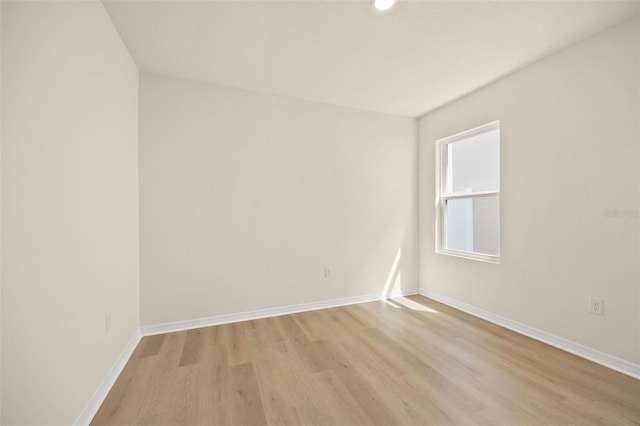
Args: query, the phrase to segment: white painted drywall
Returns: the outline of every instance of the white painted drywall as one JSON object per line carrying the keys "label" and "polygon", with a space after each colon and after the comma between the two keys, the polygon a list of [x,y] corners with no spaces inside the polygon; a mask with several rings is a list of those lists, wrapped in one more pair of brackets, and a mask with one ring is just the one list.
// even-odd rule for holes
{"label": "white painted drywall", "polygon": [[[100,2],[2,2],[2,316],[2,425],[72,424],[139,326],[138,206],[138,72]],[[105,312],[112,312],[112,330],[105,333]]]}
{"label": "white painted drywall", "polygon": [[[417,288],[417,134],[416,120],[196,83],[142,73],[140,86],[141,324],[146,325],[383,292],[398,252],[402,253],[398,274],[391,279],[397,289]],[[324,266],[333,267],[334,278],[324,279]]]}
{"label": "white painted drywall", "polygon": [[[632,214],[607,217],[607,210],[633,212],[639,204],[639,49],[639,22],[636,18],[579,43],[425,116],[419,122],[420,288],[438,293],[632,362],[640,362],[639,345],[639,217]],[[435,157],[435,140],[497,119],[501,120],[501,265],[435,254]],[[587,313],[588,296],[604,297],[605,315],[601,317]]]}

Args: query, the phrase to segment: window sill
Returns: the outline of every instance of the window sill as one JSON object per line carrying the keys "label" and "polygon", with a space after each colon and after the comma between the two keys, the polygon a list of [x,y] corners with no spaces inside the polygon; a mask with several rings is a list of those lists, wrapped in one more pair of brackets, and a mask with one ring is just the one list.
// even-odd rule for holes
{"label": "window sill", "polygon": [[500,264],[500,256],[461,251],[445,249],[436,249],[436,253],[439,254],[457,257],[479,261],[484,262],[496,264]]}

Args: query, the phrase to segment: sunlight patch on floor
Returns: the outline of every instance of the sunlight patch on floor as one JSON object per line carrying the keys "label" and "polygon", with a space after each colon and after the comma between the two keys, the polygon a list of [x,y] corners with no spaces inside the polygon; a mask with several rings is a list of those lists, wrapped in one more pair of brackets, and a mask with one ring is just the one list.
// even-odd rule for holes
{"label": "sunlight patch on floor", "polygon": [[386,302],[393,304],[397,307],[401,307],[400,305],[413,310],[434,313],[438,313],[438,311],[423,305],[412,300],[404,297],[396,298]]}
{"label": "sunlight patch on floor", "polygon": [[401,309],[401,306],[397,304],[396,304],[391,301],[387,299],[382,299],[382,302],[393,307],[393,308],[400,309]]}

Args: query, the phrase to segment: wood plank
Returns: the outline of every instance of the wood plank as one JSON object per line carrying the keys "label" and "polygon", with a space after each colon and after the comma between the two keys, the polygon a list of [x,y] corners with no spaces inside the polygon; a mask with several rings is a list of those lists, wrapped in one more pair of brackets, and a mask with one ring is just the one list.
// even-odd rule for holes
{"label": "wood plank", "polygon": [[148,357],[144,357],[139,359],[132,358],[128,363],[102,404],[91,423],[92,426],[111,425],[117,426],[122,425],[129,425],[139,419],[139,409],[142,396],[145,393],[154,370],[155,366],[152,359]]}
{"label": "wood plank", "polygon": [[298,413],[303,407],[296,407],[289,384],[289,376],[288,365],[281,360],[277,353],[276,347],[277,341],[270,340],[274,335],[269,336],[260,328],[247,331],[248,339],[256,369],[259,386],[264,403],[265,414],[269,424],[278,425],[298,425],[303,423]]}
{"label": "wood plank", "polygon": [[220,343],[220,330],[227,330],[223,327],[209,327],[203,330],[203,345],[198,364],[200,368],[197,387],[198,407],[198,424],[217,424],[221,425],[230,424],[230,416],[231,412],[230,399],[229,370],[228,366],[226,345]]}
{"label": "wood plank", "polygon": [[323,352],[332,370],[352,397],[368,414],[374,420],[374,424],[390,424],[401,423],[406,424],[406,418],[400,413],[394,412],[389,403],[395,396],[385,385],[385,376],[371,376],[371,370],[367,370],[365,366],[358,364],[361,362],[369,364],[366,360],[361,359],[352,354],[353,358],[349,356],[348,351],[335,343],[325,345]]}
{"label": "wood plank", "polygon": [[144,393],[139,401],[138,417],[145,419],[163,418],[168,412],[173,395],[174,378],[176,370],[178,366],[180,355],[183,349],[186,336],[186,332],[166,334],[166,344],[160,352],[152,359],[153,365],[153,371],[147,385]]}
{"label": "wood plank", "polygon": [[267,423],[255,375],[254,368],[252,363],[246,363],[232,366],[229,371],[230,377],[231,411],[231,424],[250,426],[254,425],[261,426]]}
{"label": "wood plank", "polygon": [[318,394],[335,418],[339,420],[339,424],[348,425],[371,425],[376,424],[376,419],[369,416],[365,409],[354,399],[346,388],[332,370],[324,370],[311,375],[312,383]]}
{"label": "wood plank", "polygon": [[275,319],[287,340],[291,341],[295,343],[304,345],[310,342],[307,336],[302,329],[295,320],[292,315],[286,315],[278,317],[274,318]]}
{"label": "wood plank", "polygon": [[173,399],[166,417],[170,425],[192,425],[198,423],[198,416],[199,412],[198,407],[199,402],[197,393],[198,387],[199,365],[195,364],[179,367],[175,370],[172,388]]}
{"label": "wood plank", "polygon": [[229,366],[234,366],[251,362],[251,355],[249,351],[245,334],[245,330],[251,328],[251,324],[247,322],[240,322],[226,325],[227,329],[227,340],[228,360]]}
{"label": "wood plank", "polygon": [[159,353],[162,346],[167,335],[165,334],[159,334],[161,335],[147,336],[143,337],[137,347],[134,353],[134,357],[141,357],[154,356]]}
{"label": "wood plank", "polygon": [[326,344],[322,339],[304,344],[296,345],[294,349],[297,353],[300,360],[306,371],[311,374],[329,370],[331,366],[323,350]]}
{"label": "wood plank", "polygon": [[207,332],[202,329],[194,329],[187,331],[184,345],[178,365],[181,367],[198,363],[204,343],[204,334]]}

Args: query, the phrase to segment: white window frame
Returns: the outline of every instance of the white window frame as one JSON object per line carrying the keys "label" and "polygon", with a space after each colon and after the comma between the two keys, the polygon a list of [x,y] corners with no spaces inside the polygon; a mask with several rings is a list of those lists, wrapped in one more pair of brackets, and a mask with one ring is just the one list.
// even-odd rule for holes
{"label": "white window frame", "polygon": [[447,194],[445,185],[447,181],[448,145],[468,138],[500,128],[500,121],[498,120],[474,128],[436,141],[436,199],[435,203],[436,215],[436,253],[498,264],[500,263],[500,225],[498,228],[498,255],[494,255],[449,249],[445,247],[446,237],[446,206],[448,200],[461,199],[472,199],[493,196],[497,196],[500,204],[500,190],[469,193],[459,193]]}

